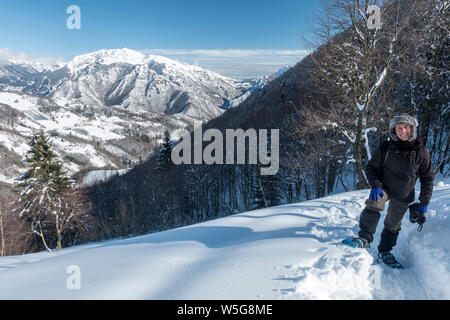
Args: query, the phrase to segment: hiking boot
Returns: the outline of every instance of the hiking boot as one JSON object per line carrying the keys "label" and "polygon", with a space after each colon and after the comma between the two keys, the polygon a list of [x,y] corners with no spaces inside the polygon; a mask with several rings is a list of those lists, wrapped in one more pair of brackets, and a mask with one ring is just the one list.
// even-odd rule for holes
{"label": "hiking boot", "polygon": [[392,253],[388,252],[379,252],[378,255],[378,262],[382,262],[391,268],[398,269],[403,269],[403,267],[395,258]]}
{"label": "hiking boot", "polygon": [[354,238],[349,238],[342,241],[343,243],[355,248],[370,248],[370,244],[369,241],[362,237],[356,237]]}

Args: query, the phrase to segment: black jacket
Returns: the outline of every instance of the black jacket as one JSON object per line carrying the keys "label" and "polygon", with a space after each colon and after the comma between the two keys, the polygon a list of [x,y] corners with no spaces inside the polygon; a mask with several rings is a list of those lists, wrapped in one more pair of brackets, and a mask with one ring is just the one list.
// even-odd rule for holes
{"label": "black jacket", "polygon": [[[367,179],[372,188],[381,188],[386,190],[391,198],[405,202],[413,202],[415,198],[415,185],[418,177],[420,179],[421,187],[419,199],[421,204],[427,206],[429,203],[432,195],[434,178],[435,174],[433,168],[430,156],[426,148],[420,140],[416,139],[414,142],[395,142],[391,140],[380,145],[373,155],[365,169]],[[385,160],[385,154],[382,149],[387,149],[387,157]]]}

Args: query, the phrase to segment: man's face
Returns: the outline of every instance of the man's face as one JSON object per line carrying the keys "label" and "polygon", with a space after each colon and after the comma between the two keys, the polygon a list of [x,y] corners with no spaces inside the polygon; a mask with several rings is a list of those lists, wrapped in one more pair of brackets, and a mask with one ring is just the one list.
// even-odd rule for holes
{"label": "man's face", "polygon": [[405,124],[400,124],[395,126],[395,131],[398,138],[402,141],[407,141],[410,139],[411,135],[411,125]]}

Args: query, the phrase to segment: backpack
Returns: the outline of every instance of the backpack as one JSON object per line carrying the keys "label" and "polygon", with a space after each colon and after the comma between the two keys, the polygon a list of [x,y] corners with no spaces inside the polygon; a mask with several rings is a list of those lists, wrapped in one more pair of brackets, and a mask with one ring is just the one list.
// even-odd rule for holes
{"label": "backpack", "polygon": [[[381,168],[385,167],[384,166],[384,164],[388,157],[390,153],[389,146],[389,141],[383,141],[380,146],[382,158],[383,159],[382,161]],[[414,152],[414,157],[418,157],[418,152]],[[415,139],[420,143],[422,143],[420,139],[418,138]]]}

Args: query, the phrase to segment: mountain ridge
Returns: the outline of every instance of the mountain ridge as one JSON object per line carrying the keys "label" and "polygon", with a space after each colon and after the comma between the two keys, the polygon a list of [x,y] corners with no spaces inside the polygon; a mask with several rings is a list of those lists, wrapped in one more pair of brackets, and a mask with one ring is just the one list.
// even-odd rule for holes
{"label": "mountain ridge", "polygon": [[146,55],[137,51],[124,48],[120,49],[105,49],[77,56],[64,65],[59,64],[57,69],[48,67],[42,72],[28,65],[11,63],[0,65],[0,90],[16,90],[27,93],[52,96],[61,103],[108,106],[119,106],[134,111],[143,110],[170,114],[181,113],[203,120],[209,120],[216,117],[229,107],[235,106],[234,99],[241,101],[252,92],[262,86],[260,82],[242,81],[232,79],[194,65],[190,65],[161,56],[155,55]]}
{"label": "mountain ridge", "polygon": [[[225,77],[197,66],[193,66],[160,56],[147,55],[126,48],[122,49],[101,50],[76,57],[70,62],[53,69],[49,67],[40,71],[28,64],[0,63],[0,102],[3,111],[0,120],[0,143],[4,152],[0,162],[3,173],[0,181],[11,183],[24,167],[18,159],[23,158],[26,152],[26,140],[37,130],[43,130],[54,138],[56,151],[65,160],[66,170],[71,175],[84,170],[107,169],[115,170],[126,169],[131,165],[143,161],[157,149],[165,130],[169,131],[174,139],[179,138],[178,130],[192,127],[195,121],[208,121],[217,117],[246,100],[251,94],[265,86],[267,79],[257,79],[241,81]],[[73,147],[63,144],[63,140],[72,142]],[[83,147],[88,151],[82,153]]]}

